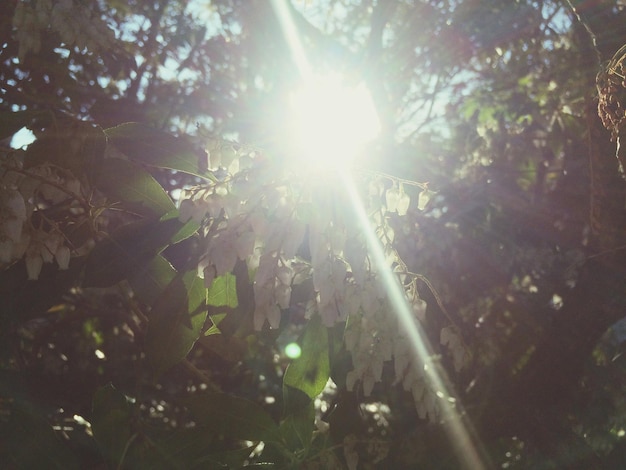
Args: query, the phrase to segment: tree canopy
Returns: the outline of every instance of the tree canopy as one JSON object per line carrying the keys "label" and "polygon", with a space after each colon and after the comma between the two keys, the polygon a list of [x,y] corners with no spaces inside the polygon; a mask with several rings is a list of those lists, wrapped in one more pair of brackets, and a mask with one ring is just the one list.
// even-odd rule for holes
{"label": "tree canopy", "polygon": [[[11,468],[421,468],[623,468],[626,464],[626,161],[622,139],[626,102],[626,7],[621,0],[442,0],[273,0],[6,0],[0,3],[0,459]],[[299,90],[322,83],[326,94],[300,99]],[[361,119],[374,107],[376,124]],[[338,141],[358,138],[358,148]]]}

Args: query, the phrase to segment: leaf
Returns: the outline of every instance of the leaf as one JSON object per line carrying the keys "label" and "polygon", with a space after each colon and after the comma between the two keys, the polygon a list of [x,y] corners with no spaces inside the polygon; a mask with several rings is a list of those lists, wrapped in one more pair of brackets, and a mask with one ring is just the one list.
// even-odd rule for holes
{"label": "leaf", "polygon": [[155,256],[162,251],[181,230],[186,225],[174,218],[158,221],[151,221],[143,220],[125,225],[116,230],[106,239],[97,244],[90,254],[86,262],[84,285],[88,287],[107,287],[131,276],[141,270],[146,268]]}
{"label": "leaf", "polygon": [[136,466],[129,463],[128,468],[170,468],[174,469],[231,468],[241,468],[256,446],[242,444],[242,447],[224,450],[224,442],[217,438],[213,429],[208,429],[204,426],[196,426],[189,429],[177,429],[167,433],[162,439],[154,440],[154,447],[159,450],[155,453],[153,448],[145,448],[144,452],[137,456]]}
{"label": "leaf", "polygon": [[[193,220],[189,220],[189,221],[181,225],[180,229],[173,234],[170,239],[170,244],[175,244],[190,237],[197,232],[200,227],[199,223]],[[179,213],[178,209],[174,209],[161,217],[161,222],[164,223],[172,219],[179,219]]]}
{"label": "leaf", "polygon": [[59,469],[76,469],[81,468],[75,453],[71,451],[65,440],[60,438],[46,418],[47,414],[54,410],[47,404],[42,404],[40,393],[35,392],[36,384],[45,384],[44,380],[37,380],[33,375],[21,372],[0,369],[0,399],[2,403],[2,417],[0,421],[0,457],[3,468],[27,469],[34,468]]}
{"label": "leaf", "polygon": [[214,279],[208,292],[207,299],[207,304],[209,305],[218,307],[223,306],[235,309],[238,305],[238,301],[236,287],[236,278],[232,273],[227,273]]}
{"label": "leaf", "polygon": [[162,131],[155,129],[144,124],[130,122],[104,130],[111,143],[131,160],[160,168],[166,168],[183,172],[206,178],[211,176],[202,168],[201,161],[207,157],[194,148],[189,142]]}
{"label": "leaf", "polygon": [[71,288],[77,284],[85,263],[84,257],[71,259],[68,270],[59,270],[56,263],[44,263],[38,281],[27,281],[27,272],[24,259],[20,260],[9,267],[0,272],[0,317],[0,331],[9,331],[8,325],[25,321],[33,317],[41,316]]}
{"label": "leaf", "polygon": [[303,449],[307,449],[310,447],[315,426],[315,408],[313,400],[309,400],[308,404],[290,413],[280,424],[280,429],[289,449],[293,451],[297,451]]}
{"label": "leaf", "polygon": [[132,411],[127,399],[122,393],[117,390],[109,383],[95,392],[93,399],[93,407],[91,421],[92,429],[94,437],[104,455],[111,461],[116,464],[120,463],[126,451],[126,448],[131,438],[131,429]]}
{"label": "leaf", "polygon": [[312,400],[323,391],[329,378],[330,370],[328,347],[328,334],[327,329],[322,323],[320,315],[315,315],[310,320],[304,332],[300,342],[301,349],[301,353],[300,357],[292,361],[285,373],[283,381],[283,385],[297,389],[303,392]]}
{"label": "leaf", "polygon": [[129,282],[135,294],[140,301],[147,305],[152,305],[157,299],[176,275],[176,271],[172,265],[166,259],[159,255],[156,255],[145,268],[140,270],[129,277]]}
{"label": "leaf", "polygon": [[2,110],[0,113],[0,140],[3,140],[12,136],[22,128],[30,124],[33,118],[41,114],[41,111],[32,111],[28,110],[24,111],[10,111]]}
{"label": "leaf", "polygon": [[216,434],[243,440],[273,442],[279,442],[281,438],[279,428],[266,411],[256,403],[243,398],[223,393],[206,393],[189,398],[185,403],[194,419],[197,423],[213,430]]}
{"label": "leaf", "polygon": [[219,324],[226,316],[225,312],[221,314],[209,315],[209,317],[212,323],[210,327],[205,331],[204,336],[209,336],[217,334],[221,334],[221,330],[219,328]]}
{"label": "leaf", "polygon": [[146,356],[153,366],[157,376],[185,358],[199,337],[207,317],[206,302],[206,290],[202,279],[198,278],[194,270],[183,274],[178,274],[169,284],[155,302],[149,316],[149,323],[146,335]]}
{"label": "leaf", "polygon": [[95,179],[95,186],[111,199],[121,202],[122,207],[136,213],[146,216],[155,216],[159,217],[175,209],[174,203],[162,187],[147,171],[128,161],[116,158],[109,158],[102,161]]}
{"label": "leaf", "polygon": [[[194,463],[197,466],[193,468],[220,468],[229,469],[233,468],[254,467],[250,465],[244,465],[254,450],[256,446],[252,445],[253,446],[246,446],[238,449],[217,451],[205,457],[194,462]],[[271,466],[263,465],[265,469],[271,468]],[[211,463],[211,466],[206,465]]]}
{"label": "leaf", "polygon": [[[9,461],[4,461],[3,468],[12,468],[21,469],[36,468],[57,469],[61,470],[68,469],[76,469],[80,468],[77,458],[64,443],[57,436],[44,416],[31,410],[20,408],[13,408],[10,412],[10,418],[6,421],[0,422],[0,439],[2,443],[2,455],[9,457]],[[2,411],[6,418],[6,409]]]}

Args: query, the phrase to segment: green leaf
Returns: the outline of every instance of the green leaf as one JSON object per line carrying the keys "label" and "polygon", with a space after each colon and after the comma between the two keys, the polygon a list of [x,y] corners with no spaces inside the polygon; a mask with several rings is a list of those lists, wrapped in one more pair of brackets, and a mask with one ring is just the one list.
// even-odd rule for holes
{"label": "green leaf", "polygon": [[[210,454],[194,462],[195,468],[222,468],[227,469],[249,467],[251,465],[244,465],[246,461],[257,446],[253,445],[251,446],[246,446],[238,449],[217,451]],[[264,465],[265,470],[272,467]]]}
{"label": "green leaf", "polygon": [[244,440],[272,442],[279,442],[281,438],[279,428],[266,411],[256,403],[243,398],[221,393],[206,393],[189,398],[185,403],[194,419],[197,423],[214,430],[216,434],[232,438]]}
{"label": "green leaf", "polygon": [[3,468],[28,469],[35,468],[58,469],[79,469],[80,465],[76,457],[64,443],[55,433],[51,426],[42,414],[35,412],[31,409],[13,407],[10,411],[10,417],[6,419],[7,409],[3,410],[3,421],[0,421],[0,442],[2,442],[1,454],[8,460],[2,464]]}
{"label": "green leaf", "polygon": [[207,316],[206,303],[206,290],[202,279],[198,278],[194,270],[183,274],[178,274],[169,284],[155,302],[150,313],[148,329],[146,335],[146,355],[153,366],[157,376],[185,358],[199,337]]}
{"label": "green leaf", "polygon": [[230,273],[225,274],[214,279],[208,292],[207,299],[207,304],[209,305],[218,307],[223,306],[235,309],[238,305],[238,301],[236,287],[236,277]]}
{"label": "green leaf", "polygon": [[204,336],[209,336],[217,334],[221,334],[221,330],[219,328],[219,323],[225,318],[227,314],[221,313],[222,314],[208,315],[212,323],[210,327],[205,331]]}
{"label": "green leaf", "polygon": [[119,228],[106,239],[97,244],[90,254],[86,263],[84,285],[90,287],[108,287],[146,268],[155,256],[171,243],[172,238],[178,234],[185,225],[177,219],[172,218],[167,220],[157,221],[143,220],[125,225]]}
{"label": "green leaf", "polygon": [[22,128],[30,124],[33,118],[41,114],[41,111],[8,111],[4,110],[0,112],[0,140],[3,140],[12,136]]}
{"label": "green leaf", "polygon": [[115,158],[109,158],[102,161],[94,184],[107,196],[115,201],[120,201],[122,207],[136,213],[146,216],[155,216],[159,217],[175,209],[174,203],[158,182],[146,171],[140,167],[126,160]]}
{"label": "green leaf", "polygon": [[289,449],[295,451],[302,449],[307,449],[310,447],[315,426],[315,409],[313,400],[309,400],[307,405],[303,406],[289,414],[280,424],[280,429]]}
{"label": "green leaf", "polygon": [[107,459],[117,464],[121,463],[131,438],[131,428],[132,412],[131,407],[126,397],[109,383],[95,392],[93,399],[93,410],[91,420],[93,435],[101,450]]}
{"label": "green leaf", "polygon": [[301,354],[297,359],[293,360],[286,370],[283,380],[284,419],[281,425],[281,430],[289,447],[295,449],[309,448],[314,428],[315,412],[313,402],[314,398],[322,392],[326,385],[330,375],[328,330],[322,323],[319,315],[315,315],[310,320],[300,340]]}
{"label": "green leaf", "polygon": [[208,455],[210,451],[214,446],[214,433],[209,432],[199,425],[189,429],[175,429],[165,434],[161,439],[151,436],[153,446],[140,447],[134,448],[136,452],[131,453],[126,460],[128,468],[162,468],[181,469],[194,468],[194,463]]}
{"label": "green leaf", "polygon": [[110,142],[124,154],[132,160],[156,167],[172,169],[206,178],[210,176],[206,170],[206,155],[199,152],[188,142],[172,135],[140,123],[125,123],[118,126],[104,130]]}
{"label": "green leaf", "polygon": [[13,371],[0,369],[0,399],[2,403],[2,415],[0,419],[0,459],[2,468],[29,469],[33,468],[60,469],[77,469],[81,467],[75,454],[60,435],[54,431],[46,416],[54,410],[52,403],[43,403],[41,394],[46,392],[36,385],[45,384],[45,379],[39,380],[31,374],[27,374],[22,371]]}
{"label": "green leaf", "polygon": [[[180,229],[173,234],[170,239],[170,244],[175,244],[190,237],[200,229],[200,224],[191,219],[189,221],[181,225]],[[162,216],[160,220],[164,223],[172,219],[178,219],[179,215],[178,209],[175,209]]]}
{"label": "green leaf", "polygon": [[301,353],[300,357],[292,361],[285,373],[283,381],[283,385],[297,389],[303,392],[312,400],[323,391],[327,383],[330,372],[328,345],[328,334],[327,329],[322,323],[319,315],[315,315],[310,320],[304,332],[300,341]]}
{"label": "green leaf", "polygon": [[145,268],[138,271],[129,277],[129,282],[135,294],[140,301],[147,305],[153,305],[157,299],[176,275],[176,270],[166,259],[159,255],[156,255]]}

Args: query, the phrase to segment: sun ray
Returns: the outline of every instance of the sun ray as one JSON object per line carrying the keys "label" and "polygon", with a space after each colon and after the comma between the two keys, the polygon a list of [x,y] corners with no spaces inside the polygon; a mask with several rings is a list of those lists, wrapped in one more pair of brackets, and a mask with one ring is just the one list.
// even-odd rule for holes
{"label": "sun ray", "polygon": [[[352,156],[364,143],[360,139],[364,134],[369,137],[378,124],[353,122],[348,110],[364,112],[361,106],[371,106],[358,94],[342,102],[348,91],[331,82],[336,78],[325,79],[314,76],[286,2],[279,0],[271,1],[291,50],[292,57],[302,77],[303,89],[294,97],[296,126],[302,126],[294,135],[307,150],[306,159],[319,158],[328,165],[342,155]],[[430,386],[440,398],[443,411],[443,418],[451,444],[456,449],[461,468],[484,469],[487,461],[466,414],[450,395],[449,381],[444,370],[432,360],[433,354],[427,338],[414,321],[412,312],[397,276],[388,265],[380,242],[372,227],[347,166],[343,164],[332,166],[338,173],[348,194],[349,200],[368,243],[368,247],[390,300],[393,310],[407,334],[423,374],[430,382]],[[337,108],[338,101],[344,108]]]}

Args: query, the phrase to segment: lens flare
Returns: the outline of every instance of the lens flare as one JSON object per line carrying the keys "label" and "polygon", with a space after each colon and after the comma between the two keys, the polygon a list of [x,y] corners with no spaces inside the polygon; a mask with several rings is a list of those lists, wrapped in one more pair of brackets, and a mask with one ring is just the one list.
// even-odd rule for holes
{"label": "lens flare", "polygon": [[308,61],[286,2],[279,0],[271,1],[291,50],[292,58],[299,70],[304,83],[302,91],[296,92],[293,98],[296,113],[294,139],[302,146],[300,150],[306,159],[317,159],[338,169],[338,177],[342,179],[353,209],[368,243],[368,247],[396,314],[407,331],[414,352],[419,358],[424,375],[442,403],[443,412],[442,421],[448,433],[451,447],[456,451],[460,468],[480,470],[486,468],[485,454],[473,432],[471,424],[458,403],[450,394],[446,372],[433,359],[432,349],[425,335],[415,324],[402,287],[386,261],[381,244],[371,225],[354,183],[348,171],[342,171],[346,162],[337,165],[345,156],[349,162],[367,140],[379,124],[377,119],[363,122],[364,107],[373,109],[371,102],[357,87],[352,95],[337,77],[315,77]]}

